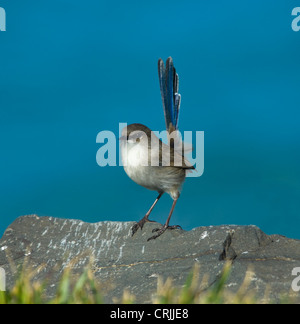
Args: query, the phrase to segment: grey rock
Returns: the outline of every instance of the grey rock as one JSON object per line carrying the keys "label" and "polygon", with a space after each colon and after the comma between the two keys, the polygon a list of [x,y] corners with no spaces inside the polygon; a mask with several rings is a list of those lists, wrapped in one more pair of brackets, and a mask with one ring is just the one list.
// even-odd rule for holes
{"label": "grey rock", "polygon": [[253,274],[249,287],[259,298],[278,303],[285,296],[293,296],[293,302],[300,302],[300,293],[292,292],[291,285],[295,278],[292,274],[293,269],[300,266],[300,241],[291,239],[278,235],[267,235],[255,226],[213,226],[196,228],[190,231],[170,230],[156,240],[146,241],[152,234],[152,230],[161,225],[156,223],[147,223],[142,231],[138,231],[135,236],[131,238],[131,229],[135,222],[103,222],[92,224],[76,220],[41,217],[31,215],[18,218],[5,232],[0,242],[0,266],[6,271],[7,289],[13,286],[16,279],[16,268],[25,262],[32,269],[36,269],[42,264],[41,270],[36,272],[34,280],[47,280],[46,292],[47,298],[52,298],[56,291],[58,282],[65,268],[71,264],[73,273],[81,274],[86,266],[91,265],[96,279],[101,285],[104,292],[105,302],[110,303],[115,299],[120,299],[125,288],[134,295],[138,303],[150,303],[157,289],[157,279],[161,276],[165,281],[169,276],[178,287],[183,286],[195,263],[200,265],[200,280],[204,275],[208,275],[207,287],[213,285],[219,277],[226,260],[232,261],[232,270],[226,286],[235,293],[244,281],[247,270],[251,270]]}

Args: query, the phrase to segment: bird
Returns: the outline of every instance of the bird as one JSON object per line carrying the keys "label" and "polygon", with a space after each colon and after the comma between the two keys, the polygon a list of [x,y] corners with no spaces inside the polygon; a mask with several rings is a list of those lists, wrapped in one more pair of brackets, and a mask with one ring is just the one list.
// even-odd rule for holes
{"label": "bird", "polygon": [[140,229],[142,230],[146,222],[152,222],[149,217],[154,208],[164,193],[168,193],[173,200],[172,206],[165,224],[159,228],[155,228],[152,232],[154,235],[148,239],[148,241],[156,239],[169,229],[181,229],[180,225],[172,226],[169,225],[174,209],[181,193],[182,186],[185,180],[187,172],[191,172],[196,169],[184,156],[181,138],[178,130],[178,126],[181,98],[179,91],[179,77],[174,66],[172,56],[166,60],[166,66],[161,58],[158,61],[158,74],[168,140],[168,144],[163,143],[148,127],[142,124],[138,123],[131,124],[123,128],[120,139],[122,160],[125,172],[136,183],[150,190],[158,191],[158,195],[153,204],[143,218],[133,226],[131,231],[132,237]]}

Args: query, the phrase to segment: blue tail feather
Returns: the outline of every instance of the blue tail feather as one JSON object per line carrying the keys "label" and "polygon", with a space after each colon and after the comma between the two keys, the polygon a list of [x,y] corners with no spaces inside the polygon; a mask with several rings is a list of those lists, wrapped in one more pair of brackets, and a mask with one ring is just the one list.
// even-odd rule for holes
{"label": "blue tail feather", "polygon": [[174,67],[172,58],[170,56],[166,62],[166,68],[165,66],[163,60],[159,58],[158,64],[158,68],[160,87],[162,99],[165,118],[166,123],[166,127],[169,132],[178,129],[179,112],[180,108],[181,97],[178,92],[179,88],[179,78]]}

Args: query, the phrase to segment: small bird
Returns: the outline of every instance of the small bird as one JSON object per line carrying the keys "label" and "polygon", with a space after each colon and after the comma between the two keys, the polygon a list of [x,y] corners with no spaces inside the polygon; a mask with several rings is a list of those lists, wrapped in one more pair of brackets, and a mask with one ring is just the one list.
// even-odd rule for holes
{"label": "small bird", "polygon": [[122,135],[120,139],[121,145],[122,162],[126,173],[136,183],[148,189],[158,191],[158,197],[144,217],[132,227],[132,236],[140,229],[142,230],[145,223],[150,222],[149,217],[155,206],[164,193],[168,193],[174,201],[166,222],[162,227],[153,230],[154,236],[150,237],[148,241],[156,239],[160,236],[168,229],[177,229],[181,226],[169,226],[170,220],[181,192],[181,188],[187,173],[196,168],[183,156],[183,149],[181,139],[178,134],[178,120],[180,108],[181,97],[178,92],[179,88],[179,78],[174,67],[173,61],[170,56],[166,62],[165,67],[163,60],[159,58],[158,65],[158,70],[160,87],[168,138],[168,144],[163,143],[149,128],[144,125],[136,123],[129,125],[122,130]]}

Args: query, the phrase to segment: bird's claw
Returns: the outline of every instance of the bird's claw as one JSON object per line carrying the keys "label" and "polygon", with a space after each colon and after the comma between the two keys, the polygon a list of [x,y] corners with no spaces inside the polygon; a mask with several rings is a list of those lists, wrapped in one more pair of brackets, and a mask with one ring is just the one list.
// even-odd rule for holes
{"label": "bird's claw", "polygon": [[148,239],[147,241],[154,240],[160,236],[168,229],[172,230],[177,229],[181,229],[182,231],[182,227],[178,225],[172,226],[168,226],[164,225],[164,226],[160,228],[156,228],[152,230],[152,233],[158,233]]}
{"label": "bird's claw", "polygon": [[131,230],[132,232],[132,236],[134,236],[136,232],[140,229],[142,230],[146,222],[154,222],[150,220],[145,216],[145,217],[135,224],[134,225]]}

